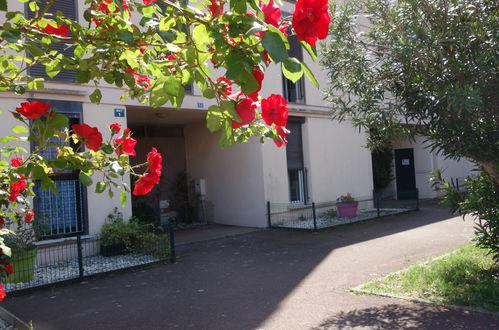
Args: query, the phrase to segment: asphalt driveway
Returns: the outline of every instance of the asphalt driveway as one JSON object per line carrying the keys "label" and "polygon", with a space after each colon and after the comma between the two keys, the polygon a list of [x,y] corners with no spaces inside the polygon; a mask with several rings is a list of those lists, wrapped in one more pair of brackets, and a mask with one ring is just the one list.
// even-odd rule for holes
{"label": "asphalt driveway", "polygon": [[261,231],[239,236],[186,245],[179,248],[179,262],[174,265],[157,265],[145,269],[113,274],[79,284],[53,287],[6,299],[1,305],[24,320],[32,320],[36,330],[45,329],[347,329],[354,328],[377,329],[499,329],[499,320],[487,315],[424,306],[394,299],[371,296],[354,296],[347,289],[367,280],[405,267],[412,263],[439,255],[467,242],[472,235],[472,223],[449,215],[447,210],[425,203],[421,211],[374,221],[325,230],[317,233],[276,230]]}

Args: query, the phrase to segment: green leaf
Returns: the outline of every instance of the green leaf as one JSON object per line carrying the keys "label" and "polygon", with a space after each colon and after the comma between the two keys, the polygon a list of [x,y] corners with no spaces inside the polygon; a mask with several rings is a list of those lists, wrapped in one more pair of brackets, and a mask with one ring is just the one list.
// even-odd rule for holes
{"label": "green leaf", "polygon": [[102,96],[102,94],[100,90],[99,89],[95,89],[93,93],[91,93],[89,97],[90,99],[93,103],[100,103]]}
{"label": "green leaf", "polygon": [[107,186],[108,185],[104,182],[97,182],[95,192],[98,193],[103,193],[105,190]]}
{"label": "green leaf", "polygon": [[233,135],[232,122],[230,119],[226,118],[222,123],[222,127],[219,142],[220,147],[228,147],[234,144],[235,140]]}
{"label": "green leaf", "polygon": [[76,75],[76,80],[80,83],[87,83],[90,81],[91,77],[91,72],[87,70],[77,70]]}
{"label": "green leaf", "polygon": [[125,173],[123,168],[119,163],[115,161],[116,162],[112,162],[110,167],[111,171],[115,173],[120,175],[124,175],[124,173]]}
{"label": "green leaf", "polygon": [[213,105],[208,108],[207,113],[206,119],[207,123],[207,127],[212,133],[217,131],[221,129],[223,120],[224,120],[223,113],[221,108],[215,105]]}
{"label": "green leaf", "polygon": [[127,198],[127,193],[125,191],[121,191],[120,194],[120,202],[122,207],[124,208],[126,206]]}
{"label": "green leaf", "polygon": [[224,111],[223,112],[225,116],[230,117],[230,118],[240,122],[241,120],[235,109],[236,103],[233,101],[221,101],[220,106]]}
{"label": "green leaf", "polygon": [[3,255],[4,254],[10,257],[11,257],[12,254],[11,249],[11,248],[7,246],[2,244],[1,247]]}
{"label": "green leaf", "polygon": [[125,30],[121,30],[117,32],[117,35],[118,39],[123,41],[129,44],[134,44],[134,40],[132,32]]}
{"label": "green leaf", "polygon": [[85,48],[83,46],[79,45],[74,49],[74,54],[77,59],[79,59],[83,57],[85,53]]}
{"label": "green leaf", "polygon": [[0,143],[7,143],[14,139],[16,137],[12,136],[4,136],[6,137],[1,137],[0,139]]}
{"label": "green leaf", "polygon": [[317,80],[312,72],[304,62],[301,63],[301,64],[303,71],[307,77],[313,84],[315,87],[320,88],[319,84]]}
{"label": "green leaf", "polygon": [[7,11],[8,9],[7,4],[7,0],[0,0],[0,11]]}
{"label": "green leaf", "polygon": [[36,46],[32,44],[29,44],[27,47],[28,52],[32,55],[35,56],[42,56],[46,53],[43,50]]}
{"label": "green leaf", "polygon": [[302,67],[300,61],[299,61],[295,58],[286,58],[282,63],[282,70],[285,77],[295,83],[302,77],[303,73]]}
{"label": "green leaf", "polygon": [[207,30],[205,25],[199,24],[193,30],[193,38],[195,43],[198,47],[204,45],[209,39],[209,34]]}
{"label": "green leaf", "polygon": [[213,90],[214,89],[208,88],[203,91],[203,97],[210,99],[214,98],[215,96],[215,94]]}
{"label": "green leaf", "polygon": [[164,86],[165,82],[164,80],[158,80],[151,89],[149,101],[150,106],[156,108],[161,106],[165,104],[168,100],[169,99],[166,94],[164,90]]}
{"label": "green leaf", "polygon": [[44,79],[42,78],[36,78],[30,81],[29,81],[27,85],[29,89],[34,90],[42,90],[44,87]]}
{"label": "green leaf", "polygon": [[241,91],[245,94],[249,94],[255,92],[258,88],[258,83],[253,75],[250,71],[245,70],[241,70],[236,80],[239,84],[241,88]]}
{"label": "green leaf", "polygon": [[55,128],[63,128],[68,126],[69,120],[65,115],[59,113],[55,113],[53,117],[48,120],[48,125],[49,125]]}
{"label": "green leaf", "polygon": [[289,56],[285,45],[278,33],[274,32],[268,32],[264,34],[262,39],[262,43],[265,49],[269,54],[269,55],[274,62],[278,63],[282,61]]}
{"label": "green leaf", "polygon": [[246,1],[247,0],[230,0],[230,8],[233,12],[241,14],[245,14],[247,10]]}
{"label": "green leaf", "polygon": [[10,130],[16,134],[29,133],[28,127],[27,129],[25,126],[17,125],[15,126]]}
{"label": "green leaf", "polygon": [[101,148],[101,150],[107,154],[113,154],[114,150],[112,146],[108,143],[104,144]]}
{"label": "green leaf", "polygon": [[183,89],[181,82],[181,80],[177,79],[174,77],[167,77],[165,81],[164,86],[164,90],[167,94],[171,96],[175,96],[175,97],[179,95],[181,89]]}
{"label": "green leaf", "polygon": [[185,90],[182,85],[179,91],[179,94],[176,96],[172,96],[171,99],[172,105],[176,108],[180,108],[183,102],[185,94]]}
{"label": "green leaf", "polygon": [[312,60],[315,61],[317,60],[317,52],[316,47],[314,47],[310,46],[307,42],[303,41],[300,41],[301,45],[304,47],[307,52],[311,57]]}
{"label": "green leaf", "polygon": [[7,31],[4,31],[1,35],[1,37],[10,43],[15,43],[20,39],[21,35],[19,31],[11,30]]}
{"label": "green leaf", "polygon": [[47,75],[51,78],[55,77],[61,70],[62,69],[62,65],[59,59],[54,59],[46,64],[45,65],[45,70]]}
{"label": "green leaf", "polygon": [[79,180],[82,184],[86,186],[90,186],[91,185],[93,181],[92,180],[89,176],[82,172],[80,172],[79,175]]}

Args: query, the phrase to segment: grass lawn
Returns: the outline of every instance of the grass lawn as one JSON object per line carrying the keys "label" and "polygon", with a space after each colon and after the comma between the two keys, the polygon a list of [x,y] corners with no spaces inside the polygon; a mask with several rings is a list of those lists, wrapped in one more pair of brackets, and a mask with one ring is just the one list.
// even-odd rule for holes
{"label": "grass lawn", "polygon": [[499,311],[499,265],[494,265],[491,257],[486,255],[484,250],[478,248],[472,244],[467,244],[454,251],[450,254],[427,263],[412,266],[405,270],[390,274],[384,278],[370,281],[361,286],[360,289],[369,291],[373,293],[385,293],[427,300],[433,302],[482,308],[491,311]]}

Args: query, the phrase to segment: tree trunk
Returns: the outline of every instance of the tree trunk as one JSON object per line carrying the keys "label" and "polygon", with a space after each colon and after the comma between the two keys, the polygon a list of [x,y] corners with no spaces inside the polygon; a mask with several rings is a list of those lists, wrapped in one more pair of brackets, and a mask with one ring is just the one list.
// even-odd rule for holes
{"label": "tree trunk", "polygon": [[484,161],[480,162],[480,164],[491,176],[498,185],[499,183],[499,171],[497,170],[497,166],[495,166],[495,163],[491,161]]}

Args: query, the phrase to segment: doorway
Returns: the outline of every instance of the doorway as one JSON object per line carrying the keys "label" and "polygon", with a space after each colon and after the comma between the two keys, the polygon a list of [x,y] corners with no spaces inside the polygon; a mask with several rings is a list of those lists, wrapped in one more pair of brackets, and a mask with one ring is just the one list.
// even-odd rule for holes
{"label": "doorway", "polygon": [[417,194],[415,173],[414,158],[413,148],[409,148],[405,149],[395,149],[395,165],[396,175],[397,197],[398,200],[402,200],[417,199]]}

